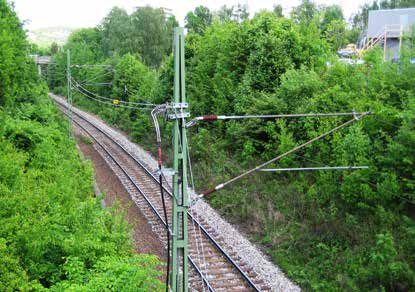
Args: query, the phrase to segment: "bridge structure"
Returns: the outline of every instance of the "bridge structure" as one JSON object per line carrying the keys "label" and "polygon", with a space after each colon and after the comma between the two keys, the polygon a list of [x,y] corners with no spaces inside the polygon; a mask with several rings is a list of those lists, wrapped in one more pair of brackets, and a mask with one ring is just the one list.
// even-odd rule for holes
{"label": "bridge structure", "polygon": [[50,56],[42,56],[34,54],[35,55],[29,55],[32,57],[36,64],[38,68],[38,71],[39,75],[42,75],[42,67],[46,67],[50,65],[52,62],[52,57]]}

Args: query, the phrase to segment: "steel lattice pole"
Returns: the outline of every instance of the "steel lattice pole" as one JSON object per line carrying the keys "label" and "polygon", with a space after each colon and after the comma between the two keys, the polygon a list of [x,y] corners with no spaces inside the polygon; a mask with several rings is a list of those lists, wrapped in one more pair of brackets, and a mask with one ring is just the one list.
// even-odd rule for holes
{"label": "steel lattice pole", "polygon": [[72,98],[71,89],[72,85],[71,80],[71,69],[70,71],[71,65],[70,55],[70,51],[68,48],[67,53],[67,77],[67,101],[69,105],[68,110],[69,108],[69,136],[71,136],[72,132]]}
{"label": "steel lattice pole", "polygon": [[187,190],[188,186],[187,175],[187,151],[186,122],[184,112],[186,100],[185,95],[185,75],[184,44],[184,28],[174,28],[174,94],[173,107],[176,112],[174,116],[173,159],[174,177],[173,175],[172,223],[173,227],[172,246],[172,265],[171,288],[174,292],[188,291],[188,235],[187,224],[188,219],[187,215],[188,197]]}

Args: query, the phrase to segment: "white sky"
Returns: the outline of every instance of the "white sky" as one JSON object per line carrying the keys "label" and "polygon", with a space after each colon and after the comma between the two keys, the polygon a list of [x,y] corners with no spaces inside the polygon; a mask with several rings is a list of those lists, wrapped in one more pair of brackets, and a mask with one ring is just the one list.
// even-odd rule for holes
{"label": "white sky", "polygon": [[[279,0],[217,0],[213,1],[201,0],[178,0],[174,1],[164,0],[155,0],[151,1],[147,0],[10,0],[15,3],[15,8],[21,20],[27,20],[26,29],[32,29],[59,26],[76,27],[92,27],[97,25],[105,16],[113,6],[119,6],[131,12],[134,7],[148,5],[156,7],[163,7],[172,9],[173,13],[182,25],[184,24],[184,18],[187,13],[200,5],[208,6],[212,10],[216,10],[225,5],[231,6],[239,3],[248,5],[251,16],[256,12],[262,9],[272,9],[274,5],[278,4],[282,5],[286,14],[294,6],[299,4],[301,0],[293,0],[289,1]],[[314,0],[318,4],[338,4],[342,7],[347,20],[352,13],[357,12],[358,7],[369,0]]]}

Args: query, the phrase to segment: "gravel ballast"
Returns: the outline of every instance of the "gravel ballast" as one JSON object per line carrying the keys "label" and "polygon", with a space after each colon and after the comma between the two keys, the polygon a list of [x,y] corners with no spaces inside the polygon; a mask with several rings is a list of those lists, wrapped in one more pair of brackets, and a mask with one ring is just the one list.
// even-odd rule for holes
{"label": "gravel ballast", "polygon": [[[196,202],[191,208],[191,212],[206,222],[225,243],[223,247],[227,252],[235,252],[242,262],[246,263],[251,269],[257,273],[259,278],[263,280],[271,289],[271,291],[302,291],[299,287],[287,278],[281,270],[271,262],[267,256],[262,253],[259,248],[252,243],[236,229],[237,228],[229,223],[223,218],[205,201],[202,199]],[[86,118],[108,134],[129,151],[134,156],[152,170],[156,173],[157,167],[157,161],[150,153],[131,141],[122,133],[108,126],[100,119],[93,115],[73,107],[73,111]],[[54,94],[50,93],[49,95],[61,103],[67,103],[64,99]],[[195,191],[189,190],[191,198],[195,198]]]}

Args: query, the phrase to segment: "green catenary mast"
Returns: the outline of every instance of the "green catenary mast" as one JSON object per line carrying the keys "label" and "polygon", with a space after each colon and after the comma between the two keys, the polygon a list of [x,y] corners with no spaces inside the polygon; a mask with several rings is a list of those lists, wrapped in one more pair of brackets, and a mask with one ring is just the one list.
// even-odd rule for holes
{"label": "green catenary mast", "polygon": [[67,66],[66,70],[67,82],[67,101],[69,105],[68,110],[69,108],[69,119],[70,117],[69,126],[69,136],[71,136],[72,132],[72,102],[71,85],[72,87],[71,78],[71,69],[70,71],[71,65],[70,55],[70,51],[68,48],[67,53]]}
{"label": "green catenary mast", "polygon": [[187,174],[187,151],[186,122],[185,118],[190,115],[184,111],[187,107],[185,95],[185,72],[184,49],[184,29],[179,27],[174,29],[174,89],[173,112],[170,118],[174,119],[173,158],[173,166],[174,170],[173,183],[173,189],[172,228],[173,236],[172,245],[172,263],[171,290],[177,292],[188,291],[188,232],[187,228],[188,222],[187,212],[188,198],[187,187],[188,189]]}

